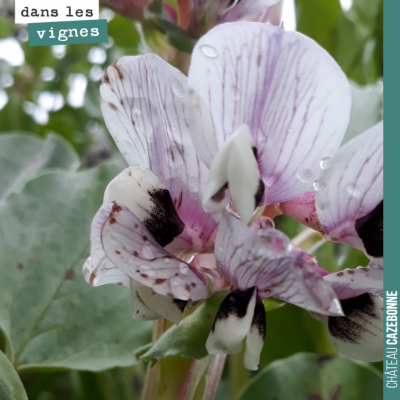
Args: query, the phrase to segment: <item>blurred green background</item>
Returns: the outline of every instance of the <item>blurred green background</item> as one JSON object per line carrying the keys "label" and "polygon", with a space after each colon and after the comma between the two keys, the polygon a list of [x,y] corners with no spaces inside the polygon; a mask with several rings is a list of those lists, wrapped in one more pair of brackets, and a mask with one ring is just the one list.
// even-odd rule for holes
{"label": "blurred green background", "polygon": [[[38,238],[37,221],[28,219],[39,210],[40,199],[64,208],[50,208],[55,213],[64,213],[63,228],[72,231],[72,212],[80,207],[80,197],[68,197],[68,192],[74,188],[84,190],[87,200],[78,238],[72,239],[60,233],[60,241],[76,240],[71,249],[83,242],[69,268],[62,259],[57,261],[58,242],[51,242],[43,231],[40,242],[54,245],[54,259],[43,274],[52,274],[52,265],[59,263],[60,287],[53,301],[67,297],[74,308],[84,297],[83,291],[93,290],[79,276],[82,263],[89,251],[88,237],[90,221],[101,201],[101,194],[109,180],[123,168],[124,163],[105,127],[99,104],[99,86],[106,66],[125,55],[140,54],[144,49],[136,23],[104,8],[99,18],[108,18],[109,42],[104,44],[43,47],[29,47],[26,26],[15,26],[12,20],[0,16],[0,147],[0,217],[1,239],[12,251],[0,256],[0,279],[21,291],[16,270],[22,270],[20,258],[35,263],[33,253],[23,253],[28,234]],[[294,0],[283,0],[291,4],[285,6],[283,17],[294,18],[297,30],[314,39],[335,58],[350,80],[353,93],[352,117],[345,141],[382,119],[382,42],[383,0]],[[81,358],[74,353],[71,359],[56,354],[58,350],[48,344],[51,363],[44,358],[39,364],[33,348],[41,333],[46,332],[46,321],[59,312],[44,307],[39,321],[32,321],[32,336],[4,328],[0,340],[0,348],[13,363],[21,378],[30,400],[140,399],[146,368],[145,361],[136,362],[131,350],[128,358],[111,352],[111,364],[122,366],[97,373],[107,367],[107,362],[100,361],[99,367],[87,367],[84,352]],[[275,361],[303,352],[325,355],[335,353],[335,348],[330,343],[323,325],[315,320],[305,311],[290,304],[267,312],[267,336],[261,358],[260,371]],[[362,253],[345,245],[326,243],[314,250],[320,266],[330,272],[365,265],[369,262]],[[237,367],[239,357],[235,356],[228,359],[217,396],[218,400],[232,399],[254,374]],[[136,350],[150,340],[151,325],[142,325],[139,339],[132,329],[129,309],[122,317],[127,320],[119,326],[121,330],[113,340],[118,344],[127,337],[135,341],[135,348],[128,340],[124,348]],[[293,238],[304,228],[295,221],[281,215],[276,218],[276,226]],[[92,314],[107,300],[118,297],[115,288],[106,288],[91,307]],[[18,302],[2,295],[0,307],[27,307],[32,298]],[[366,365],[363,374],[370,373],[379,378],[383,363],[376,363],[371,371]],[[262,398],[250,389],[241,396],[242,400]],[[81,352],[90,340],[74,333],[74,340],[81,341]],[[52,172],[64,183],[52,183],[51,178],[40,175]],[[366,399],[348,394],[331,399]],[[61,321],[48,323],[54,329],[63,329]],[[17,267],[7,277],[5,271],[13,262]],[[122,299],[115,307],[129,303],[129,293]],[[369,377],[356,373],[359,385]],[[65,205],[54,193],[64,193]],[[374,397],[367,397],[373,400],[382,398],[371,389]],[[264,371],[261,379],[272,379]],[[23,143],[28,143],[30,150],[23,150]],[[42,281],[38,280],[35,287],[40,290]],[[284,14],[293,7],[293,15]],[[27,287],[28,293],[35,293],[31,287]],[[97,354],[108,354],[103,348]],[[294,370],[298,360],[292,359]],[[98,324],[108,324],[99,318]],[[24,215],[27,206],[30,212]]]}

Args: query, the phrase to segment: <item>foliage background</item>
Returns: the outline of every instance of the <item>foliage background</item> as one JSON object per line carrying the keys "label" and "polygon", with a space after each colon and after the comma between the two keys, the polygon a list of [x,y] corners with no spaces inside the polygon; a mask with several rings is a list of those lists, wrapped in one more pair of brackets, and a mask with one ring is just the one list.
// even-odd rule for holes
{"label": "foliage background", "polygon": [[[5,51],[0,51],[0,348],[0,387],[7,388],[0,395],[23,400],[25,394],[19,383],[20,378],[30,400],[140,399],[147,363],[138,357],[150,348],[139,349],[151,341],[151,324],[136,322],[130,318],[129,292],[119,287],[91,288],[81,277],[81,266],[89,251],[89,224],[101,201],[105,186],[125,165],[105,127],[99,105],[99,85],[105,66],[125,55],[139,54],[143,49],[136,23],[103,8],[101,17],[108,19],[109,43],[102,45],[75,45],[60,47],[28,47],[26,27],[14,25],[12,20],[0,16],[0,44],[11,43],[22,50],[24,61],[11,66]],[[339,0],[295,0],[297,30],[313,38],[335,58],[351,81],[353,92],[352,117],[345,141],[382,119],[382,24],[383,0],[354,0],[349,11],[343,11]],[[260,372],[248,383],[253,374],[241,367],[241,355],[229,357],[217,395],[218,400],[235,399],[244,385],[248,388],[239,395],[241,400],[262,398],[262,388],[272,384],[288,369],[316,379],[310,363],[316,363],[313,355],[303,356],[296,353],[309,352],[321,356],[335,353],[322,324],[312,319],[307,312],[291,305],[271,309],[267,315],[267,336],[261,359]],[[321,267],[332,272],[368,264],[364,255],[348,246],[326,243],[314,252]],[[361,399],[381,399],[380,362],[354,371],[353,387],[368,379],[371,386],[367,391],[320,398]],[[304,228],[295,221],[282,216],[276,219],[276,226],[293,238]],[[149,361],[156,354],[165,358],[162,347],[170,343],[166,342],[146,354]],[[355,367],[338,358],[342,370],[349,371]],[[292,356],[296,357],[274,364],[270,363]],[[300,389],[292,386],[293,394]]]}

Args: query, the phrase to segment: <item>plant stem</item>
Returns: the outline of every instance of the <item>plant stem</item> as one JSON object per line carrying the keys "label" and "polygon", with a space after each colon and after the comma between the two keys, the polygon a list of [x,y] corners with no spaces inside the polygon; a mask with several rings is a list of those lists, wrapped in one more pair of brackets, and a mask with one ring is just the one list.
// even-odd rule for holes
{"label": "plant stem", "polygon": [[243,346],[241,352],[235,355],[230,356],[230,360],[229,364],[230,368],[230,400],[236,400],[237,396],[240,391],[250,378],[250,371],[244,367],[244,360],[245,346]]}
{"label": "plant stem", "polygon": [[219,354],[214,356],[214,359],[211,365],[210,364],[207,380],[207,384],[203,400],[214,400],[216,395],[220,380],[222,374],[226,359],[226,354]]}
{"label": "plant stem", "polygon": [[292,239],[292,243],[296,246],[302,250],[307,251],[312,248],[315,244],[321,241],[323,241],[322,245],[325,242],[320,232],[314,230],[310,228],[306,228],[301,232],[294,238]]}

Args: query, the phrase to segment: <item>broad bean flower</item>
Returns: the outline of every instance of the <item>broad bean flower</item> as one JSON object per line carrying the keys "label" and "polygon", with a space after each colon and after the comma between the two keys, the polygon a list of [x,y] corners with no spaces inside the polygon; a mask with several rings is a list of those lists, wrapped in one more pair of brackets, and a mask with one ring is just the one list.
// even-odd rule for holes
{"label": "broad bean flower", "polygon": [[256,206],[280,203],[290,200],[305,192],[319,175],[321,160],[332,157],[338,149],[349,121],[350,107],[350,90],[346,77],[332,57],[312,40],[296,32],[288,32],[281,28],[255,22],[238,22],[218,26],[200,39],[193,52],[188,81],[189,124],[191,136],[198,155],[210,171],[209,182],[202,201],[206,211],[218,213],[232,200],[243,222],[248,223]]}
{"label": "broad bean flower", "polygon": [[247,369],[254,370],[258,368],[260,353],[263,347],[266,331],[266,316],[262,298],[275,297],[322,315],[343,316],[340,304],[332,288],[323,280],[321,275],[311,266],[308,259],[300,252],[294,252],[290,239],[274,228],[260,230],[250,229],[238,219],[227,211],[223,210],[215,245],[215,255],[222,274],[231,284],[231,292],[224,300],[219,309],[205,347],[210,354],[226,353],[233,354],[240,352],[243,339],[246,338],[246,348],[244,362]]}
{"label": "broad bean flower", "polygon": [[[230,282],[232,291],[221,305],[207,344],[208,352],[239,352],[242,338],[247,336],[246,367],[256,370],[265,332],[265,314],[261,298],[274,296],[320,314],[343,315],[334,291],[321,277],[303,253],[294,251],[288,238],[276,230],[258,233],[246,227],[256,207],[288,201],[305,192],[317,177],[321,160],[332,157],[339,147],[349,120],[350,108],[350,91],[346,77],[330,55],[310,39],[300,34],[260,23],[240,22],[220,25],[201,38],[194,49],[188,78],[154,55],[123,58],[108,69],[101,90],[102,108],[106,123],[117,145],[131,167],[109,185],[105,198],[105,203],[93,222],[91,272],[97,277],[103,263],[112,264],[103,271],[127,275],[138,289],[139,298],[150,309],[162,315],[162,307],[146,301],[140,291],[144,286],[150,299],[153,292],[182,302],[207,297],[205,278],[200,271],[172,256],[183,252],[202,253],[220,218],[215,247],[215,256],[224,278]],[[170,192],[170,200],[156,201],[160,192]],[[224,209],[228,206],[240,220]]]}
{"label": "broad bean flower", "polygon": [[180,12],[180,26],[185,29],[194,37],[198,38],[213,27],[219,24],[229,22],[233,22],[257,16],[267,11],[267,9],[281,0],[179,0],[178,5]]}
{"label": "broad bean flower", "polygon": [[[256,206],[283,202],[294,198],[305,191],[317,177],[321,160],[332,157],[339,147],[347,126],[350,108],[350,95],[347,80],[335,61],[313,41],[300,34],[264,24],[241,22],[218,26],[200,39],[193,52],[188,81],[188,92],[190,132],[198,154],[210,171],[209,182],[203,197],[203,204],[206,211],[222,215],[215,246],[216,259],[223,275],[231,284],[232,291],[221,305],[207,343],[209,353],[236,353],[240,351],[242,340],[247,337],[245,364],[250,370],[257,368],[266,328],[265,313],[261,299],[273,296],[322,314],[339,316],[344,314],[334,292],[301,252],[294,252],[289,239],[275,230],[257,235],[244,225],[249,222]],[[224,210],[229,205],[240,217],[240,221]],[[266,241],[265,235],[273,237]]]}
{"label": "broad bean flower", "polygon": [[306,193],[290,201],[280,205],[283,212],[308,226],[321,232],[327,240],[338,243],[344,242],[362,251],[372,260],[379,264],[383,264],[383,123],[381,122],[366,131],[348,142],[331,158],[327,158],[321,161],[322,172],[314,184],[315,191]]}
{"label": "broad bean flower", "polygon": [[[96,286],[108,283],[118,283],[132,288],[134,317],[140,319],[155,319],[160,314],[178,324],[186,302],[207,298],[209,294],[206,275],[181,259],[172,256],[187,253],[197,253],[204,250],[217,224],[215,217],[202,211],[201,192],[208,180],[208,170],[197,157],[189,135],[183,91],[186,84],[185,76],[155,55],[150,55],[123,58],[107,69],[100,91],[102,109],[106,124],[118,147],[130,166],[114,179],[107,187],[104,198],[104,204],[93,220],[91,238],[91,256],[84,266],[84,275],[89,283]],[[218,279],[211,273],[209,277],[213,280]]]}
{"label": "broad bean flower", "polygon": [[382,121],[342,146],[333,158],[322,160],[321,166],[323,171],[314,184],[315,191],[306,193],[290,201],[280,205],[282,211],[310,227],[321,232],[331,242],[344,242],[364,252],[372,260],[368,267],[349,269],[323,277],[325,281],[331,284],[340,301],[346,318],[340,318],[321,316],[316,317],[326,324],[332,343],[346,356],[363,361],[380,361],[383,357],[383,333],[382,329],[383,303],[382,294],[383,284],[383,125]]}

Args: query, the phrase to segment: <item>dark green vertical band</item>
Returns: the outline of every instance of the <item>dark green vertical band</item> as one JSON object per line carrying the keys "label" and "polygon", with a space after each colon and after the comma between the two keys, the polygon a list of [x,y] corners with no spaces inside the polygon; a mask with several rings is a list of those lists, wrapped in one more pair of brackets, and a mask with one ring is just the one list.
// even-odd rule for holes
{"label": "dark green vertical band", "polygon": [[385,312],[384,317],[384,357],[383,361],[384,383],[384,400],[400,400],[400,383],[398,378],[399,338],[397,333],[398,327],[397,301],[400,294],[400,259],[399,255],[400,201],[400,79],[400,0],[384,0],[384,7],[384,200],[384,254],[385,258],[384,293]]}

